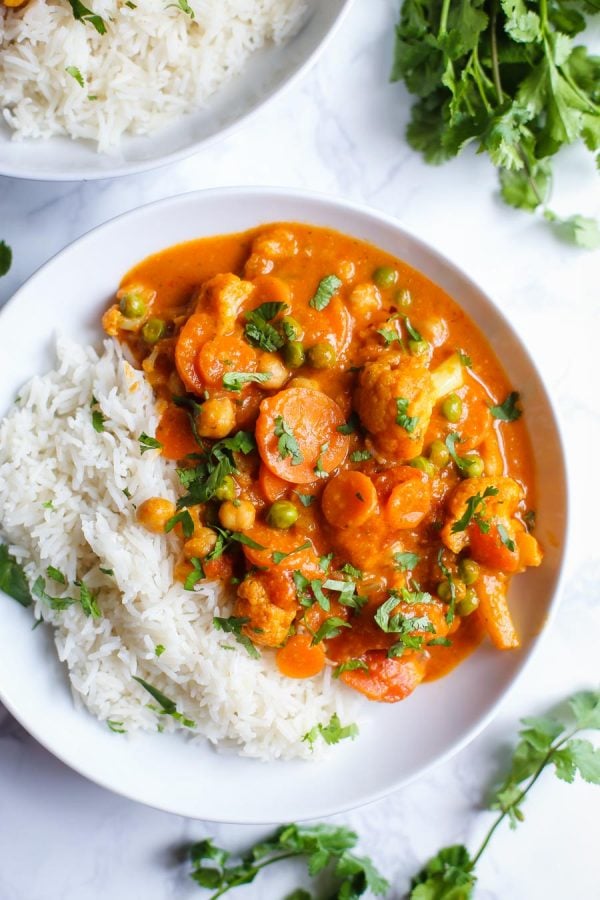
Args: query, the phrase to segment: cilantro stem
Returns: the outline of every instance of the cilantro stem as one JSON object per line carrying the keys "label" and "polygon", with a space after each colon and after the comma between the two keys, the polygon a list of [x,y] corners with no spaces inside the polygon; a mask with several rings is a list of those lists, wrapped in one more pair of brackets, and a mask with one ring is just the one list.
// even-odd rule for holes
{"label": "cilantro stem", "polygon": [[[280,854],[255,865],[249,861],[255,876],[264,868],[272,864],[283,860],[301,855],[298,851],[291,851],[284,854]],[[216,900],[234,888],[248,883],[248,871],[246,868],[238,879],[225,885],[218,891],[210,896],[209,900]]]}
{"label": "cilantro stem", "polygon": [[490,32],[491,44],[491,57],[493,78],[499,104],[503,102],[504,98],[501,82],[499,64],[497,38],[497,2],[494,2],[492,7],[491,16]]}
{"label": "cilantro stem", "polygon": [[449,13],[450,5],[450,0],[443,0],[442,8],[441,11],[439,28],[438,33],[438,38],[445,34],[447,30],[447,22]]}
{"label": "cilantro stem", "polygon": [[486,849],[492,837],[496,830],[502,822],[509,814],[510,808],[517,808],[551,761],[556,751],[582,729],[576,728],[551,746],[527,784],[513,801],[507,809],[503,810],[499,816],[490,828],[476,854],[472,857],[471,870],[474,870],[480,858]]}

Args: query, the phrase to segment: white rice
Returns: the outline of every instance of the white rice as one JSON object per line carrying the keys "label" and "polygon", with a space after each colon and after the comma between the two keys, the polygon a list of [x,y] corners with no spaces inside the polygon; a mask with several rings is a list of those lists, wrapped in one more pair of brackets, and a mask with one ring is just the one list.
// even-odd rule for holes
{"label": "white rice", "polygon": [[[307,0],[188,0],[194,19],[173,0],[135,0],[135,9],[122,0],[86,0],[85,5],[104,20],[107,32],[101,36],[90,23],[76,20],[67,0],[30,0],[24,8],[10,9],[0,3],[0,109],[5,121],[19,138],[47,138],[56,134],[95,141],[100,152],[115,152],[124,133],[142,135],[156,131],[175,117],[202,107],[219,86],[240,73],[251,54],[271,42],[282,44],[301,26],[308,5]],[[66,69],[74,67],[83,76],[83,87]]]}
{"label": "white rice", "polygon": [[[23,565],[31,585],[42,574],[51,596],[79,596],[73,582],[78,578],[97,593],[102,618],[86,616],[78,602],[60,612],[37,600],[33,612],[54,626],[58,656],[66,664],[73,691],[95,717],[121,723],[125,730],[182,730],[204,736],[215,745],[235,747],[240,754],[265,759],[318,756],[302,738],[308,731],[337,713],[345,725],[349,720],[348,689],[331,680],[330,669],[313,679],[293,680],[279,675],[271,651],[264,651],[256,661],[230,636],[213,628],[213,615],[230,615],[231,608],[220,586],[204,584],[194,593],[173,582],[172,571],[177,552],[177,538],[151,534],[136,523],[135,507],[150,496],[177,497],[176,468],[153,450],[141,454],[137,437],[143,432],[154,435],[157,423],[153,394],[142,375],[124,360],[116,343],[106,340],[102,353],[59,338],[57,370],[33,379],[22,391],[14,408],[0,424],[0,527],[13,553]],[[193,730],[147,707],[153,700],[132,676],[142,677],[175,702],[179,711],[197,724]],[[93,430],[90,404],[93,396],[106,419],[103,433]],[[63,572],[70,584],[66,588],[46,577],[49,564]],[[154,650],[159,644],[167,648],[158,658]],[[114,571],[114,576],[101,573],[100,567]]]}

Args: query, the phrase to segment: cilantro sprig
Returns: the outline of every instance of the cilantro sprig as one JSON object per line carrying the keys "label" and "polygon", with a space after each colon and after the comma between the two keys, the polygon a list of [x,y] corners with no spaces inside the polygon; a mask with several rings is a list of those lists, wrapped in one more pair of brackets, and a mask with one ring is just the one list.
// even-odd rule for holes
{"label": "cilantro sprig", "polygon": [[289,457],[291,458],[291,465],[299,465],[304,461],[304,457],[299,447],[298,442],[291,428],[281,415],[277,415],[274,421],[274,434],[278,439],[278,450],[279,454],[282,459]]}
{"label": "cilantro sprig", "polygon": [[521,417],[522,411],[517,405],[520,396],[518,392],[512,391],[507,397],[503,403],[491,406],[490,411],[491,415],[495,418],[502,421],[512,422],[517,420]]}
{"label": "cilantro sprig", "polygon": [[169,698],[157,688],[140,677],[133,675],[133,679],[141,685],[152,697],[159,706],[154,710],[161,715],[167,715],[179,722],[185,727],[192,728],[196,728],[196,723],[179,712],[175,702]]}
{"label": "cilantro sprig", "polygon": [[287,305],[282,302],[266,302],[245,314],[246,324],[244,330],[245,339],[253,346],[269,352],[274,352],[282,348],[285,342],[285,338],[275,326],[271,323],[279,314],[287,310]]}
{"label": "cilantro sprig", "polygon": [[439,164],[459,154],[470,143],[481,153],[486,153],[499,174],[501,196],[507,204],[531,213],[540,211],[558,235],[584,248],[600,248],[600,226],[596,221],[577,215],[562,219],[549,208],[552,180],[551,159],[561,147],[581,140],[598,160],[600,147],[600,118],[599,61],[580,43],[574,47],[572,39],[587,27],[584,15],[599,12],[596,0],[554,0],[532,0],[527,4],[521,0],[466,0],[458,4],[445,0],[403,0],[397,32],[392,80],[402,80],[416,98],[407,132],[408,141],[429,163]]}
{"label": "cilantro sprig", "polygon": [[567,783],[572,783],[577,775],[589,783],[600,785],[600,750],[588,740],[578,737],[581,732],[589,730],[600,730],[600,691],[585,691],[574,695],[568,702],[572,724],[568,730],[561,716],[530,717],[522,720],[524,727],[519,733],[520,739],[513,753],[509,773],[493,794],[491,808],[500,812],[477,851],[472,854],[463,844],[442,848],[412,880],[410,900],[471,900],[477,879],[476,868],[498,827],[506,818],[513,829],[524,820],[523,805],[527,795],[546,769],[554,768],[556,776]]}
{"label": "cilantro sprig", "polygon": [[[378,897],[387,893],[389,884],[378,871],[369,858],[356,855],[352,852],[358,841],[356,833],[343,826],[321,824],[308,826],[291,824],[280,828],[268,839],[257,844],[244,855],[233,861],[229,852],[216,846],[209,838],[192,845],[189,850],[189,856],[192,866],[191,878],[201,887],[213,891],[209,900],[215,900],[237,887],[253,882],[262,870],[277,862],[295,857],[305,859],[311,876],[327,872],[335,885],[333,897],[350,899],[359,897],[369,890]],[[296,892],[292,896],[305,898],[310,896],[307,892]]]}
{"label": "cilantro sprig", "polygon": [[9,596],[25,607],[30,606],[33,602],[23,567],[19,564],[16,558],[10,553],[6,545],[0,544],[0,589]]}
{"label": "cilantro sprig", "polygon": [[181,483],[188,493],[178,500],[178,508],[205,503],[215,496],[216,491],[221,487],[227,476],[238,473],[234,453],[241,453],[248,456],[255,448],[254,438],[250,432],[239,431],[231,437],[226,438],[213,444],[209,447],[203,448],[203,452],[192,455],[197,466],[177,469],[177,474]]}

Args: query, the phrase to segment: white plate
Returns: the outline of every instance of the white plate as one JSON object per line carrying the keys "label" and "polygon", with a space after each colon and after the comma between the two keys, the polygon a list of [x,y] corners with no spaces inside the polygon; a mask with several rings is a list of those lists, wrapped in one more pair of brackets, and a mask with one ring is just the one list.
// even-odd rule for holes
{"label": "white plate", "polygon": [[371,801],[390,792],[466,744],[490,719],[527,660],[548,617],[557,589],[565,546],[567,498],[564,460],[556,422],[547,394],[524,347],[503,316],[479,288],[446,259],[402,230],[393,219],[345,202],[283,189],[222,189],[190,194],[148,205],[101,226],[68,247],[33,276],[0,314],[0,328],[5,338],[0,363],[0,412],[8,408],[23,381],[52,364],[52,334],[57,327],[80,341],[98,340],[100,316],[122,275],[140,259],[171,244],[211,234],[240,231],[268,221],[293,220],[331,227],[367,240],[414,265],[453,296],[487,335],[514,385],[521,390],[538,466],[538,534],[547,552],[543,566],[516,578],[509,597],[525,647],[517,652],[498,652],[487,642],[459,668],[440,681],[422,685],[407,701],[390,706],[365,702],[365,719],[358,740],[339,745],[327,761],[265,764],[195,746],[178,736],[154,735],[120,738],[73,705],[65,673],[56,658],[48,628],[31,631],[32,614],[8,598],[1,597],[2,649],[0,656],[0,698],[33,736],[68,765],[94,781],[138,801],[182,815],[229,822],[265,823],[321,816]]}
{"label": "white plate", "polygon": [[125,137],[118,155],[98,154],[92,142],[61,137],[44,140],[12,140],[14,133],[0,118],[0,175],[48,181],[74,181],[107,178],[144,171],[189,156],[207,144],[229,133],[292,84],[313,64],[341,23],[344,14],[349,10],[352,0],[310,0],[307,20],[299,33],[282,47],[271,46],[259,51],[251,58],[241,74],[214,94],[205,108],[180,118],[155,134],[143,137]]}

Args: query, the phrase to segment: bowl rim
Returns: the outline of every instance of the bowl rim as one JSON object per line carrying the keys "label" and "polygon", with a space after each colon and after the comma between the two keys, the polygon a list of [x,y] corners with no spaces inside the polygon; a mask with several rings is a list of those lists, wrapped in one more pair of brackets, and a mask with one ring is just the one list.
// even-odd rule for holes
{"label": "bowl rim", "polygon": [[[513,694],[545,639],[557,613],[562,594],[572,538],[571,505],[571,491],[563,431],[543,376],[518,333],[502,310],[480,286],[456,264],[433,246],[410,232],[393,216],[368,205],[326,193],[282,186],[228,186],[185,192],[150,202],[121,213],[94,227],[61,249],[35,270],[0,309],[0,325],[6,308],[19,300],[21,293],[43,278],[46,268],[78,246],[95,239],[99,233],[110,230],[115,222],[141,215],[160,213],[161,208],[208,198],[244,196],[263,200],[282,198],[308,204],[318,204],[337,210],[353,212],[374,223],[387,225],[412,244],[455,272],[489,305],[518,345],[523,356],[538,378],[540,390],[551,414],[551,424],[555,433],[564,489],[564,534],[554,587],[541,628],[522,649],[522,658],[509,682],[486,711],[458,738],[449,744],[446,750],[410,774],[401,777],[388,787],[377,790],[362,799],[316,807],[294,818],[297,822],[327,817],[367,806],[395,793],[450,759],[472,742],[492,721]],[[36,728],[23,721],[17,709],[5,697],[0,684],[0,701],[21,726],[46,750],[63,764],[91,782],[116,794],[154,809],[196,820],[227,824],[254,825],[273,825],[272,819],[240,814],[236,818],[213,816],[209,818],[185,814],[175,804],[148,802],[134,792],[115,787],[103,777],[91,774],[84,767],[67,760],[49,744]]]}
{"label": "bowl rim", "polygon": [[[64,183],[98,181],[135,175],[161,168],[189,158],[217,142],[228,137],[257,117],[268,107],[296,85],[318,61],[341,27],[356,0],[342,0],[342,5],[328,30],[305,59],[287,75],[264,97],[223,128],[187,146],[151,159],[131,163],[125,162],[97,172],[75,168],[68,172],[54,172],[50,169],[21,169],[4,163],[0,156],[0,176],[21,180]],[[27,139],[42,145],[44,139]],[[107,155],[97,153],[98,158]]]}

